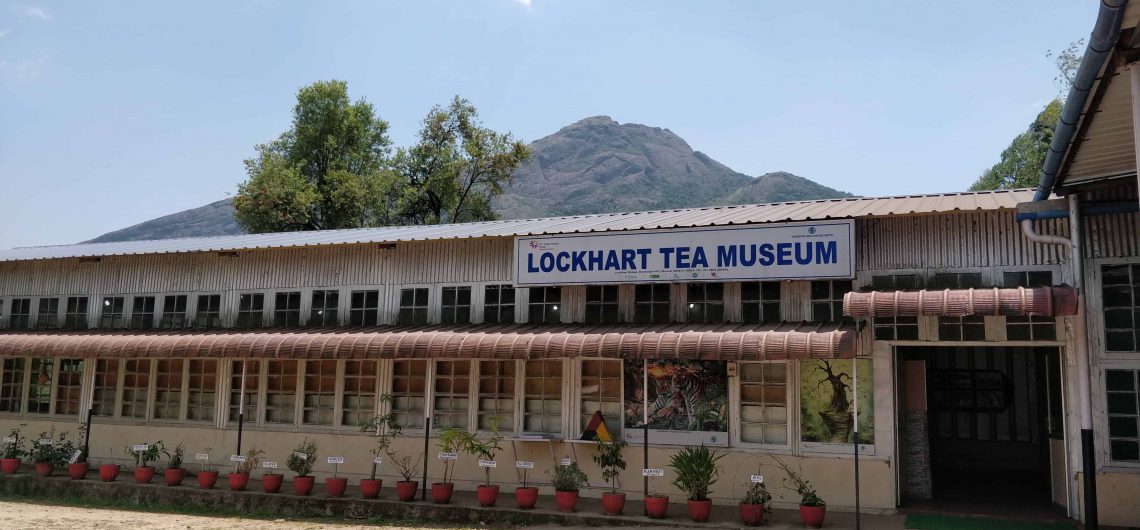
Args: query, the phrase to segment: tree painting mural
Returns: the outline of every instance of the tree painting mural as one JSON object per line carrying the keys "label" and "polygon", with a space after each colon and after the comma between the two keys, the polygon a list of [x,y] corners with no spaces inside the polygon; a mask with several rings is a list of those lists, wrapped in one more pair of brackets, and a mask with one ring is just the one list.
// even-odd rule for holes
{"label": "tree painting mural", "polygon": [[[801,416],[802,440],[806,442],[833,443],[852,443],[854,431],[854,385],[851,360],[813,360],[802,362],[800,368],[801,378]],[[870,360],[860,360],[858,373],[859,409],[859,444],[874,444],[873,419],[873,383]]]}
{"label": "tree painting mural", "polygon": [[[727,371],[725,361],[712,361],[659,360],[649,362],[648,373],[650,381],[649,429],[696,431],[709,431],[726,432],[728,428],[727,401]],[[643,416],[643,361],[626,361],[625,366],[625,425],[629,428],[640,427]]]}

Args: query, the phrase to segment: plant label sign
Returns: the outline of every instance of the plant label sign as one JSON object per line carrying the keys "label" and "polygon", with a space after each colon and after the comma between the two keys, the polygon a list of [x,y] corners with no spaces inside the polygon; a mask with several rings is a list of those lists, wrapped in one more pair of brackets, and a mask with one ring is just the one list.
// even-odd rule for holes
{"label": "plant label sign", "polygon": [[571,465],[572,461],[569,457],[566,457],[561,459],[560,464],[562,466],[567,466]]}
{"label": "plant label sign", "polygon": [[297,458],[301,460],[306,460],[309,458],[308,457],[307,453],[301,452],[294,452],[293,455]]}
{"label": "plant label sign", "polygon": [[262,463],[262,467],[268,469],[277,469],[278,465],[276,462],[266,461]]}
{"label": "plant label sign", "polygon": [[330,464],[344,464],[344,457],[340,456],[331,456],[327,458],[327,463]]}
{"label": "plant label sign", "polygon": [[663,469],[653,469],[647,468],[642,470],[644,477],[664,477]]}
{"label": "plant label sign", "polygon": [[42,438],[37,441],[38,446],[39,445],[52,446],[53,444],[53,440],[49,438]]}
{"label": "plant label sign", "polygon": [[764,482],[764,477],[761,475],[751,475],[751,482],[754,483],[759,484],[763,484]]}
{"label": "plant label sign", "polygon": [[490,468],[497,468],[497,462],[493,460],[479,460],[477,464],[481,467]]}
{"label": "plant label sign", "polygon": [[381,457],[374,457],[372,461],[373,463],[374,464],[378,464],[376,465],[382,464],[383,458]]}
{"label": "plant label sign", "polygon": [[195,459],[198,460],[209,460],[209,454],[205,453],[196,453],[195,455]]}
{"label": "plant label sign", "polygon": [[516,461],[516,468],[523,469],[534,469],[534,461]]}
{"label": "plant label sign", "polygon": [[230,457],[230,461],[233,462],[242,463],[246,461],[246,456],[242,455],[231,455]]}
{"label": "plant label sign", "polygon": [[69,464],[73,464],[77,463],[79,459],[82,454],[82,449],[75,449],[72,453],[68,461]]}
{"label": "plant label sign", "polygon": [[438,456],[440,460],[457,460],[457,454],[450,452],[439,452]]}
{"label": "plant label sign", "polygon": [[5,443],[12,444],[17,442],[16,438],[12,436],[5,436],[3,439],[3,443]]}
{"label": "plant label sign", "polygon": [[150,445],[146,444],[136,444],[134,445],[133,446],[133,451],[136,452],[144,452],[148,450]]}

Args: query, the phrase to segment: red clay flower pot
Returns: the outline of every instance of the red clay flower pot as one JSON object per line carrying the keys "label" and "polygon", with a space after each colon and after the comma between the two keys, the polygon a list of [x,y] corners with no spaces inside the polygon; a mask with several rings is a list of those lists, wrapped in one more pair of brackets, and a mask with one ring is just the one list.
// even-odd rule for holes
{"label": "red clay flower pot", "polygon": [[307,495],[311,494],[316,479],[312,476],[296,476],[293,481],[294,492],[298,495]]}
{"label": "red clay flower pot", "polygon": [[826,506],[807,506],[801,505],[800,508],[801,519],[806,527],[816,529],[822,526],[825,516],[825,512]]}
{"label": "red clay flower pot", "polygon": [[667,496],[649,496],[644,498],[645,507],[647,516],[654,519],[661,519],[665,518],[667,512],[669,500]]}
{"label": "red clay flower pot", "polygon": [[73,480],[80,480],[85,478],[89,468],[88,463],[85,462],[81,463],[73,463],[68,465],[68,471],[69,477]]}
{"label": "red clay flower pot", "polygon": [[183,481],[187,471],[183,468],[167,468],[164,472],[164,479],[167,486],[175,487],[180,486]]}
{"label": "red clay flower pot", "polygon": [[11,474],[15,473],[19,470],[21,463],[20,459],[14,458],[5,458],[0,460],[0,470],[5,474]]}
{"label": "red clay flower pot", "polygon": [[219,475],[219,471],[201,471],[198,475],[198,481],[200,489],[213,489],[216,483]]}
{"label": "red clay flower pot", "polygon": [[689,516],[693,522],[704,522],[708,520],[711,510],[711,500],[688,500],[687,507]]}
{"label": "red clay flower pot", "polygon": [[538,497],[538,488],[534,487],[518,487],[515,491],[516,500],[520,509],[528,510],[533,509],[536,504]]}
{"label": "red clay flower pot", "polygon": [[485,507],[492,507],[496,504],[499,493],[499,485],[479,485],[477,488],[477,496],[480,506]]}
{"label": "red clay flower pot", "polygon": [[414,500],[418,486],[418,481],[398,481],[396,484],[396,488],[397,496],[400,501],[407,502]]}
{"label": "red clay flower pot", "polygon": [[329,497],[339,497],[343,496],[347,488],[348,480],[347,478],[339,478],[331,477],[326,479],[326,490]]}
{"label": "red clay flower pot", "polygon": [[279,474],[270,473],[262,476],[261,479],[264,492],[274,494],[279,492],[283,484],[284,474]]}
{"label": "red clay flower pot", "polygon": [[117,464],[103,464],[99,466],[99,472],[100,480],[104,482],[112,482],[116,480],[120,470],[120,466]]}
{"label": "red clay flower pot", "polygon": [[53,464],[49,462],[36,462],[34,465],[36,474],[42,477],[46,477],[51,475],[54,470]]}
{"label": "red clay flower pot", "polygon": [[141,467],[137,467],[134,471],[134,476],[137,484],[149,484],[152,480],[155,474],[155,468],[148,466],[143,466]]}
{"label": "red clay flower pot", "polygon": [[378,497],[382,484],[382,479],[362,479],[359,486],[361,491],[362,497],[366,499],[374,499]]}
{"label": "red clay flower pot", "polygon": [[763,521],[765,509],[763,504],[742,504],[739,504],[740,515],[742,523],[747,526],[759,526]]}
{"label": "red clay flower pot", "polygon": [[607,492],[602,494],[602,502],[605,514],[608,515],[621,515],[624,509],[625,503],[625,493],[615,493]]}
{"label": "red clay flower pot", "polygon": [[249,482],[249,474],[245,473],[230,473],[227,478],[229,486],[232,491],[244,491]]}
{"label": "red clay flower pot", "polygon": [[452,496],[454,489],[454,483],[433,483],[431,486],[431,490],[433,501],[437,504],[448,504]]}
{"label": "red clay flower pot", "polygon": [[578,491],[556,491],[555,494],[556,504],[560,512],[565,512],[569,513],[574,511],[579,499],[579,495]]}

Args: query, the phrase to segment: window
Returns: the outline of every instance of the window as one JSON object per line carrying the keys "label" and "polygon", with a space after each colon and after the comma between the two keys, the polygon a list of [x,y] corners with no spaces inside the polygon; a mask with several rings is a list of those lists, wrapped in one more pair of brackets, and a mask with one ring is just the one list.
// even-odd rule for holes
{"label": "window", "polygon": [[397,425],[404,429],[424,429],[424,421],[426,386],[426,376],[427,360],[394,360],[393,365],[391,411]]}
{"label": "window", "polygon": [[777,282],[742,282],[741,287],[742,313],[742,321],[750,323],[776,323],[781,321],[780,299],[781,293],[781,284]]}
{"label": "window", "polygon": [[273,325],[277,327],[293,327],[300,326],[300,308],[301,292],[278,292],[275,296],[275,301],[273,315]]}
{"label": "window", "polygon": [[666,323],[671,321],[670,312],[670,285],[666,284],[635,285],[635,322],[642,323]]}
{"label": "window", "polygon": [[[429,288],[406,288],[401,290],[400,303],[398,318],[398,324],[403,325],[422,325],[428,323],[428,302]],[[467,304],[470,304],[469,295]]]}
{"label": "window", "polygon": [[586,286],[585,322],[593,324],[604,323],[615,323],[620,322],[619,316],[618,289],[617,285],[605,285],[601,286]]}
{"label": "window", "polygon": [[187,402],[186,420],[193,421],[214,421],[215,412],[218,361],[213,359],[192,359],[188,361]]}
{"label": "window", "polygon": [[767,362],[765,363],[739,363],[740,404],[740,440],[747,443],[783,445],[788,444],[788,412],[787,363]]}
{"label": "window", "polygon": [[985,340],[985,328],[984,317],[981,315],[970,315],[961,317],[950,317],[940,316],[938,327],[938,339],[944,341],[980,341]]}
{"label": "window", "polygon": [[523,431],[535,433],[561,433],[562,361],[557,359],[546,359],[544,360],[526,360],[525,365],[523,407]]}
{"label": "window", "polygon": [[84,361],[80,359],[60,359],[58,371],[54,413],[58,415],[78,415],[80,411],[81,390]]}
{"label": "window", "polygon": [[529,322],[534,323],[560,323],[560,317],[561,291],[559,287],[538,287],[530,289],[529,308]]}
{"label": "window", "polygon": [[1102,265],[1102,288],[1106,351],[1111,352],[1140,352],[1140,264]]}
{"label": "window", "polygon": [[125,326],[125,320],[124,307],[125,301],[124,297],[104,297],[103,299],[99,327],[109,329],[121,328]]}
{"label": "window", "polygon": [[345,364],[344,387],[342,399],[342,410],[341,425],[350,426],[359,426],[371,420],[376,414],[377,384],[377,362],[372,360],[346,360]]}
{"label": "window", "polygon": [[36,326],[39,329],[49,329],[59,327],[59,298],[40,298],[38,308]]}
{"label": "window", "polygon": [[492,421],[500,432],[514,432],[514,416],[516,373],[516,360],[484,360],[479,362],[478,421],[477,428],[481,430],[492,430]]}
{"label": "window", "polygon": [[513,323],[515,319],[514,307],[515,301],[515,291],[513,286],[509,285],[489,285],[485,287],[484,312],[484,323]]}
{"label": "window", "polygon": [[302,415],[302,423],[310,425],[331,425],[335,406],[336,390],[336,378],[337,360],[307,360],[305,364],[304,387],[304,395]]}
{"label": "window", "polygon": [[934,277],[932,288],[936,290],[949,289],[959,289],[982,288],[982,278],[981,273],[936,273]]}
{"label": "window", "polygon": [[93,414],[98,416],[111,417],[115,416],[116,394],[120,363],[118,359],[96,359],[95,364],[95,372],[92,404]]}
{"label": "window", "polygon": [[1140,370],[1106,370],[1106,382],[1109,441],[1111,459],[1115,461],[1127,461],[1136,462],[1140,461]]}
{"label": "window", "polygon": [[221,298],[219,294],[198,295],[195,316],[194,327],[198,328],[207,329],[215,328],[221,326],[221,319],[220,302]]}
{"label": "window", "polygon": [[872,289],[876,291],[912,291],[921,289],[923,284],[923,278],[915,274],[898,274],[894,275],[878,275],[872,276]]}
{"label": "window", "polygon": [[239,295],[239,305],[235,326],[241,328],[257,328],[262,326],[264,321],[264,293],[245,293]]}
{"label": "window", "polygon": [[338,325],[339,292],[335,290],[314,290],[312,294],[311,311],[308,325],[322,327]]}
{"label": "window", "polygon": [[29,381],[27,396],[27,412],[33,414],[50,414],[52,381],[54,373],[54,360],[50,358],[32,358],[31,363],[31,377]]}
{"label": "window", "polygon": [[3,363],[3,373],[0,377],[0,412],[6,412],[15,413],[22,412],[23,397],[22,393],[24,382],[26,366],[26,358],[4,358]]}
{"label": "window", "polygon": [[187,295],[168,295],[164,297],[163,308],[159,326],[160,329],[180,329],[186,327],[187,323]]}
{"label": "window", "polygon": [[436,362],[435,384],[433,394],[433,404],[434,414],[433,427],[467,429],[468,425],[469,400],[470,390],[471,362],[467,360],[441,360]]}
{"label": "window", "polygon": [[688,298],[687,303],[687,321],[709,323],[720,322],[724,321],[723,284],[719,283],[696,283],[687,285]]}
{"label": "window", "polygon": [[124,376],[121,396],[120,417],[146,419],[147,413],[148,392],[150,384],[150,359],[126,359],[124,363]]}
{"label": "window", "polygon": [[68,297],[64,321],[64,329],[81,330],[88,328],[87,321],[88,297]]}
{"label": "window", "polygon": [[130,327],[134,329],[150,329],[154,326],[155,303],[155,296],[137,296],[133,298]]}
{"label": "window", "polygon": [[848,280],[837,280],[835,281],[812,281],[810,286],[811,294],[812,320],[818,322],[850,322],[851,318],[842,316],[843,296],[852,289],[852,282]]}
{"label": "window", "polygon": [[[1006,321],[1007,339],[1020,341],[1039,340],[1056,340],[1055,318],[1040,316],[1007,316]],[[1003,284],[1007,287],[1035,287],[1052,285],[1052,273],[1048,271],[1021,271],[1019,272],[1005,272],[1003,276]]]}
{"label": "window", "polygon": [[441,313],[441,322],[446,323],[455,323],[464,324],[470,322],[471,298],[471,287],[467,286],[461,286],[457,287],[444,287],[442,290]]}
{"label": "window", "polygon": [[376,326],[379,322],[378,318],[379,312],[379,291],[351,291],[351,302],[349,314],[349,324],[353,326]]}
{"label": "window", "polygon": [[912,316],[883,317],[875,316],[873,320],[875,340],[918,340],[918,317]]}
{"label": "window", "polygon": [[581,371],[580,427],[584,429],[596,412],[601,412],[607,428],[617,440],[621,435],[623,398],[622,393],[622,361],[618,359],[582,359]]}
{"label": "window", "polygon": [[[261,364],[261,360],[245,360],[243,361],[233,361],[231,365],[230,388],[230,395],[228,407],[228,421],[236,423],[239,419],[239,408],[245,420],[252,420],[256,418],[259,401],[259,388]],[[242,381],[243,367],[245,375],[244,396],[243,402]]]}
{"label": "window", "polygon": [[176,420],[180,419],[180,413],[182,397],[183,379],[183,359],[160,359],[156,361],[157,367],[155,401],[153,419]]}
{"label": "window", "polygon": [[295,424],[298,365],[298,361],[292,360],[270,360],[267,364],[265,415],[264,422],[275,424]]}
{"label": "window", "polygon": [[13,299],[11,303],[11,309],[9,317],[9,328],[14,329],[28,329],[31,323],[30,319],[31,315],[31,299],[24,298],[22,299]]}

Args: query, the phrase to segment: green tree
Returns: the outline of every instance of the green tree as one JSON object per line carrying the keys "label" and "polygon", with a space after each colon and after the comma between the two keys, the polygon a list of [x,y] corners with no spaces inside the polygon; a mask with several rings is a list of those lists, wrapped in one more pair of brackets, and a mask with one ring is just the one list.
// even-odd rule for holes
{"label": "green tree", "polygon": [[399,217],[405,224],[431,224],[491,220],[499,217],[490,204],[494,196],[501,194],[516,167],[530,156],[530,149],[522,142],[513,138],[510,133],[498,133],[481,125],[476,108],[466,100],[456,95],[448,107],[435,106],[425,118],[416,144],[397,153],[394,165],[400,179]]}
{"label": "green tree", "polygon": [[[969,189],[972,191],[1037,187],[1040,175],[1064,102],[1058,97],[1052,100],[1037,116],[1025,132],[1019,134],[1001,154],[1000,160],[981,175]],[[1058,72],[1055,79],[1060,93],[1066,93],[1070,89],[1080,62],[1084,40],[1072,42],[1066,49],[1056,53],[1050,51],[1046,55],[1054,60]]]}
{"label": "green tree", "polygon": [[257,156],[245,161],[248,180],[240,184],[234,200],[235,216],[244,229],[252,233],[364,227],[386,224],[392,222],[395,204],[393,191],[398,180],[387,167],[391,143],[387,135],[388,123],[378,118],[372,105],[364,100],[350,101],[345,81],[320,81],[299,90],[291,128],[274,141],[256,146]]}

